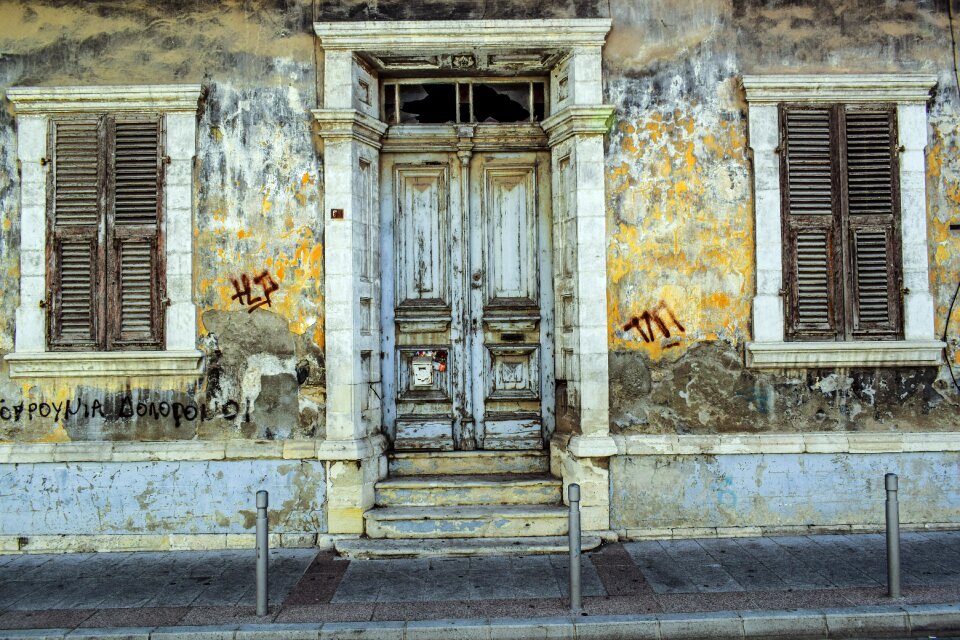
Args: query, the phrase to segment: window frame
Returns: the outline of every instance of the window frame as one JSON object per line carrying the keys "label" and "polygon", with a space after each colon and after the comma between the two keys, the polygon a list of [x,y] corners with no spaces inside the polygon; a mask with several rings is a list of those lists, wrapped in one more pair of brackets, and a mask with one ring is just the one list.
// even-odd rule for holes
{"label": "window frame", "polygon": [[[749,109],[749,137],[753,160],[754,200],[754,223],[756,238],[756,294],[753,299],[753,340],[745,344],[745,359],[748,367],[785,369],[794,368],[860,366],[933,366],[941,364],[944,345],[934,335],[934,304],[929,289],[929,277],[924,154],[927,141],[926,105],[937,80],[935,76],[912,74],[865,74],[861,75],[748,75],[741,78]],[[896,109],[897,145],[900,151],[898,179],[900,207],[894,221],[900,232],[899,260],[902,274],[901,339],[892,340],[871,339],[788,341],[786,333],[786,296],[784,271],[788,266],[783,226],[780,109],[782,104],[805,106],[842,105],[892,105]]]}
{"label": "window frame", "polygon": [[[20,174],[20,263],[21,267],[20,302],[16,315],[14,351],[6,356],[11,378],[126,376],[193,376],[199,373],[202,353],[197,350],[197,313],[193,297],[192,256],[194,208],[193,184],[198,106],[202,93],[201,85],[140,85],[132,86],[44,87],[14,87],[6,93],[16,112]],[[158,157],[163,159],[166,177],[158,194],[158,237],[162,248],[156,252],[157,266],[165,283],[165,294],[156,291],[163,327],[157,348],[112,350],[56,350],[48,334],[48,232],[52,209],[52,189],[47,189],[52,167],[51,131],[55,121],[81,116],[134,116],[148,114],[158,118],[160,130]],[[107,194],[113,186],[105,185],[102,193]]]}

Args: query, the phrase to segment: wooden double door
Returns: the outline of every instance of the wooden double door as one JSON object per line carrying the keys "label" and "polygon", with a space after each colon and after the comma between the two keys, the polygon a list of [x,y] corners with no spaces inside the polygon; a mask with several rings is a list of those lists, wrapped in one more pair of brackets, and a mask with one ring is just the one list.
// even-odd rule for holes
{"label": "wooden double door", "polygon": [[384,430],[397,450],[541,449],[552,427],[554,406],[553,328],[553,288],[551,264],[549,154],[541,152],[489,153],[457,157],[455,153],[385,154],[381,156],[382,371]]}

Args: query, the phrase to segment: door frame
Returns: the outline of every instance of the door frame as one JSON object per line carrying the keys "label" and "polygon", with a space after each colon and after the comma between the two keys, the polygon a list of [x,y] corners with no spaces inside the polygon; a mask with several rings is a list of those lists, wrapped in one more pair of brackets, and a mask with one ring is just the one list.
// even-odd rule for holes
{"label": "door frame", "polygon": [[[324,333],[327,370],[326,438],[317,446],[318,458],[327,461],[328,533],[362,534],[364,511],[373,505],[373,485],[385,472],[386,439],[379,432],[382,390],[379,369],[380,324],[379,229],[372,218],[370,193],[379,199],[379,180],[359,180],[359,162],[379,163],[379,151],[416,144],[416,135],[399,142],[380,119],[379,77],[399,69],[455,75],[466,69],[469,73],[548,75],[550,114],[543,122],[529,125],[529,134],[544,138],[550,151],[555,246],[561,246],[570,265],[555,270],[554,287],[557,329],[554,333],[558,398],[557,430],[550,442],[551,469],[567,483],[580,483],[582,519],[585,530],[604,531],[609,529],[609,474],[606,459],[618,451],[609,433],[608,345],[604,169],[604,137],[612,124],[614,108],[603,103],[601,50],[612,21],[608,19],[516,20],[318,22],[313,25],[319,42],[320,108],[313,111],[323,153],[324,295]],[[372,278],[360,278],[358,253],[366,241],[378,266]],[[450,149],[461,155],[472,151],[451,130]],[[483,141],[479,125],[472,145]],[[430,133],[431,125],[418,125],[422,134]]]}
{"label": "door frame", "polygon": [[[537,370],[539,441],[544,448],[553,434],[555,413],[553,260],[549,154],[542,136],[529,137],[529,149],[520,149],[514,126],[485,125],[487,135],[477,151],[473,142],[476,126],[456,126],[458,152],[434,150],[434,144],[444,148],[448,131],[435,127],[436,140],[432,141],[415,127],[406,128],[406,135],[415,135],[420,152],[381,150],[380,256],[396,255],[396,177],[401,171],[434,170],[444,165],[447,178],[446,222],[449,231],[443,236],[453,255],[449,269],[451,305],[450,352],[446,392],[452,407],[451,425],[447,427],[446,420],[427,421],[405,448],[476,450],[521,449],[529,446],[530,437],[505,431],[499,437],[485,432],[486,404],[491,366],[485,338],[486,324],[497,319],[485,316],[484,291],[475,284],[475,274],[488,274],[485,256],[489,234],[483,204],[486,170],[533,169],[534,175],[536,262],[538,310],[536,321],[538,336],[536,354]],[[381,260],[381,306],[380,310],[382,413],[384,434],[395,447],[397,436],[397,387],[404,380],[398,364],[395,307],[397,269],[396,259]],[[496,149],[496,140],[510,141],[511,150]],[[403,133],[392,135],[395,145],[402,146]],[[448,443],[445,437],[448,428],[452,437]]]}

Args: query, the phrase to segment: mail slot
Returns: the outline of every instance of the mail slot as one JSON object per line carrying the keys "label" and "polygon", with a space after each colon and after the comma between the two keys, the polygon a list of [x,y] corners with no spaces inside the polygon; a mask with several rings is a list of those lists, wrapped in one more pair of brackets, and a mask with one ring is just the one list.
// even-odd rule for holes
{"label": "mail slot", "polygon": [[501,333],[500,335],[501,341],[506,342],[522,342],[524,339],[524,333]]}

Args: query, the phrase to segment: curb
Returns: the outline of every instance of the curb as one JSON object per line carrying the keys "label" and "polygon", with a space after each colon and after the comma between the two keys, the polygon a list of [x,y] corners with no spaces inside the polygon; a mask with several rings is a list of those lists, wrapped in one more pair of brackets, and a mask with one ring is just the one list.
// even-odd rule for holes
{"label": "curb", "polygon": [[679,614],[564,617],[529,619],[453,619],[418,621],[293,624],[217,625],[209,626],[46,629],[0,631],[0,640],[369,640],[438,640],[449,638],[460,640],[650,640],[777,638],[846,638],[907,637],[960,632],[960,603],[769,611],[758,610]]}

